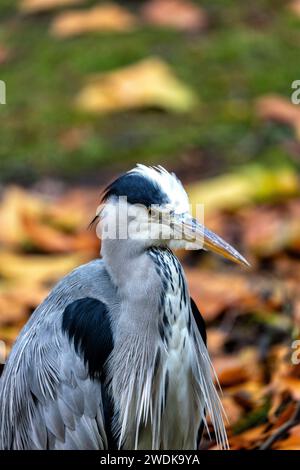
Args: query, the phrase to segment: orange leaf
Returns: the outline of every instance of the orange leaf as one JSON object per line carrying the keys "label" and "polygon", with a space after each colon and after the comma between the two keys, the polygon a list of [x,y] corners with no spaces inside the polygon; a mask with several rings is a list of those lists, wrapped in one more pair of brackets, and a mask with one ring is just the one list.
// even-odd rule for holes
{"label": "orange leaf", "polygon": [[256,105],[257,114],[264,120],[271,120],[278,121],[291,126],[295,128],[297,135],[300,131],[300,111],[299,107],[287,99],[277,95],[269,95],[260,98],[257,102]]}
{"label": "orange leaf", "polygon": [[298,16],[300,16],[300,0],[293,0],[288,6],[289,10],[296,14]]}
{"label": "orange leaf", "polygon": [[109,3],[86,10],[68,11],[61,14],[55,18],[51,26],[51,33],[55,36],[63,38],[95,31],[130,31],[136,26],[137,20],[135,16],[122,7],[113,3]]}
{"label": "orange leaf", "polygon": [[216,358],[214,361],[214,367],[216,371],[220,384],[225,387],[230,386],[244,382],[249,379],[249,372],[246,367],[239,358],[227,356],[228,357],[224,357]]}
{"label": "orange leaf", "polygon": [[300,425],[297,426],[293,427],[289,432],[289,437],[280,441],[275,443],[272,447],[279,450],[300,450]]}
{"label": "orange leaf", "polygon": [[194,31],[201,29],[207,26],[207,16],[204,10],[187,0],[151,0],[146,3],[142,9],[142,15],[145,20],[151,24],[162,26],[167,26],[176,28],[181,30]]}

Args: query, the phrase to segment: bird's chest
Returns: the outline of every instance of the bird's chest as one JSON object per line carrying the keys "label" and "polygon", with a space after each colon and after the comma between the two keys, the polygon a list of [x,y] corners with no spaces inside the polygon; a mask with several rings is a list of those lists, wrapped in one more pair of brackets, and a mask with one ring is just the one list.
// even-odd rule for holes
{"label": "bird's chest", "polygon": [[165,407],[163,415],[163,421],[168,427],[168,448],[180,448],[184,445],[186,429],[184,423],[188,423],[191,415],[196,412],[193,405],[193,400],[188,398],[192,395],[191,367],[192,353],[190,329],[190,321],[189,317],[190,313],[188,305],[180,301],[179,296],[174,297],[168,293],[165,314],[168,319],[168,324],[165,328],[164,349],[164,354],[162,355],[163,369],[168,377],[168,386],[166,390],[166,398]]}
{"label": "bird's chest", "polygon": [[163,286],[159,308],[158,319],[158,329],[164,355],[165,365],[168,369],[169,373],[178,371],[180,376],[187,373],[183,369],[183,365],[188,363],[190,354],[189,349],[191,337],[191,313],[190,300],[185,279],[182,268],[177,259],[173,254],[168,251],[161,255],[162,259],[158,265],[158,271],[161,277]]}
{"label": "bird's chest", "polygon": [[[190,318],[190,308],[188,302],[189,300],[183,291],[186,287],[181,284],[179,276],[173,276],[173,285],[168,287],[164,294],[164,299],[159,318],[159,331],[162,344],[161,348],[163,352],[162,357],[163,369],[168,376],[168,382],[167,395],[168,399],[177,402],[181,402],[186,393],[189,383],[191,352],[191,340],[190,329],[191,325]],[[183,412],[183,405],[178,410],[179,413]]]}
{"label": "bird's chest", "polygon": [[[153,250],[150,255],[153,259],[157,276],[154,275],[156,288],[151,290],[151,295],[145,296],[143,308],[135,309],[127,307],[124,311],[131,311],[130,316],[126,316],[126,321],[118,324],[119,331],[122,332],[115,345],[113,354],[110,361],[110,368],[112,379],[112,389],[116,411],[116,418],[119,424],[119,433],[121,445],[126,449],[138,448],[143,449],[192,449],[196,447],[197,435],[201,419],[201,409],[204,405],[199,402],[200,394],[195,393],[195,382],[193,378],[197,361],[191,316],[190,300],[183,271],[176,257],[167,250]],[[127,323],[130,319],[130,329]]]}
{"label": "bird's chest", "polygon": [[[158,374],[157,381],[164,384],[163,411],[161,417],[161,429],[160,444],[161,448],[194,448],[198,426],[197,412],[194,399],[193,399],[191,362],[194,354],[191,330],[191,316],[190,301],[183,272],[178,260],[168,251],[158,263],[158,271],[162,278],[163,287],[158,318],[158,328],[160,339],[161,362]],[[141,433],[139,448],[148,447],[151,442],[147,442],[153,430],[147,432]],[[154,397],[154,402],[159,401],[161,397]],[[158,387],[154,393],[162,393]]]}

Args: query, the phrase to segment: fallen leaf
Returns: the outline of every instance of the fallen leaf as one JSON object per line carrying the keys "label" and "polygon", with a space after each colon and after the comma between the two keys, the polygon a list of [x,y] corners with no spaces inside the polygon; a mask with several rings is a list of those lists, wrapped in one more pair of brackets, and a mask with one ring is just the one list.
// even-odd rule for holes
{"label": "fallen leaf", "polygon": [[273,413],[270,417],[270,411],[269,414],[270,422],[273,422],[274,424],[272,429],[277,429],[280,427],[290,419],[291,419],[295,411],[296,406],[294,402],[290,402],[286,408],[277,416],[275,417]]}
{"label": "fallen leaf", "polygon": [[64,232],[70,233],[74,233],[79,230],[86,230],[90,221],[95,214],[95,207],[97,206],[99,199],[99,191],[92,192],[85,190],[73,190],[56,199],[53,203],[48,206],[46,212],[42,218],[42,220],[46,219],[50,225]]}
{"label": "fallen leaf", "polygon": [[300,298],[296,298],[294,304],[294,309],[293,314],[296,326],[297,326],[299,330],[300,326]]}
{"label": "fallen leaf", "polygon": [[56,255],[49,257],[41,255],[19,255],[0,250],[0,274],[4,279],[21,281],[25,284],[29,284],[33,285],[38,282],[40,283],[53,281],[61,277],[77,266],[87,261],[88,257],[81,254],[63,255]]}
{"label": "fallen leaf", "polygon": [[274,308],[280,308],[286,300],[286,289],[279,283],[272,279],[268,279],[260,276],[247,274],[247,276],[243,276],[237,273],[221,272],[212,271],[207,269],[195,269],[187,268],[186,273],[191,294],[205,320],[209,322],[213,320],[223,312],[230,309],[235,310],[240,314],[254,310],[267,310],[273,311]]}
{"label": "fallen leaf", "polygon": [[249,372],[246,367],[246,366],[239,358],[227,356],[227,357],[223,356],[215,359],[214,363],[214,367],[219,381],[222,387],[226,387],[241,383],[247,381],[249,378]]}
{"label": "fallen leaf", "polygon": [[80,233],[73,238],[72,243],[72,252],[80,252],[90,256],[90,257],[94,257],[94,256],[98,257],[100,252],[100,241],[96,235],[93,231],[85,231]]}
{"label": "fallen leaf", "polygon": [[298,16],[300,16],[300,0],[294,0],[288,4],[288,9],[294,13]]}
{"label": "fallen leaf", "polygon": [[0,297],[0,325],[11,324],[15,323],[23,319],[25,315],[24,308],[23,304],[15,299],[10,297],[9,295],[1,294]]}
{"label": "fallen leaf", "polygon": [[230,436],[229,440],[230,450],[246,449],[250,449],[255,445],[257,441],[260,442],[266,436],[265,431],[266,425],[264,424],[252,428],[237,435]]}
{"label": "fallen leaf", "polygon": [[232,397],[228,395],[221,397],[222,404],[224,409],[227,419],[224,424],[228,426],[227,427],[234,425],[241,417],[243,413],[243,409],[237,404],[233,397]]}
{"label": "fallen leaf", "polygon": [[51,227],[41,223],[37,220],[33,219],[27,216],[23,222],[23,226],[26,233],[26,238],[30,245],[32,245],[42,251],[52,253],[58,253],[71,252],[73,248],[73,237],[69,235],[63,233]]}
{"label": "fallen leaf", "polygon": [[97,31],[117,31],[121,32],[126,31],[131,31],[137,25],[137,18],[123,7],[112,3],[109,3],[94,7],[88,10],[69,11],[62,13],[54,19],[51,28],[51,32],[54,36],[62,38]]}
{"label": "fallen leaf", "polygon": [[207,16],[204,10],[198,6],[187,0],[151,0],[144,4],[141,10],[142,16],[148,23],[161,26],[173,27],[180,30],[193,31],[201,30],[207,26]]}
{"label": "fallen leaf", "polygon": [[14,326],[10,325],[1,326],[0,331],[0,336],[3,341],[7,344],[8,343],[13,343],[24,323],[24,321],[20,321],[22,322],[17,322],[13,325]]}
{"label": "fallen leaf", "polygon": [[224,387],[233,387],[231,391],[232,394],[236,393],[234,387],[246,382],[250,381],[251,382],[261,383],[262,379],[262,374],[261,367],[258,360],[258,354],[255,348],[246,348],[237,355],[229,355],[217,357],[214,360],[214,367],[220,383]]}
{"label": "fallen leaf", "polygon": [[[45,299],[49,292],[49,286],[47,287],[38,282],[36,282],[32,285],[31,281],[24,281],[22,282],[13,282],[11,286],[6,288],[6,294],[10,297],[8,298],[16,303],[20,302],[24,309],[30,309],[32,310],[36,307]],[[32,288],[27,288],[30,283]]]}
{"label": "fallen leaf", "polygon": [[30,215],[32,217],[37,217],[45,210],[45,205],[42,200],[19,188],[14,186],[7,188],[2,199],[0,210],[0,224],[1,228],[0,235],[0,242],[4,244],[8,247],[14,247],[19,246],[26,240],[26,234],[23,225],[23,218],[24,214]]}
{"label": "fallen leaf", "polygon": [[73,5],[83,3],[86,1],[84,0],[21,0],[19,4],[19,10],[23,13],[37,13],[42,11],[46,11],[65,6]]}
{"label": "fallen leaf", "polygon": [[[67,233],[76,233],[80,232],[80,234],[97,237],[94,230],[88,230],[89,224],[94,217],[101,198],[102,191],[98,188],[92,189],[89,187],[85,188],[75,189],[68,191],[58,198],[55,201],[47,210],[47,217],[49,217],[49,224]],[[97,243],[99,248],[99,239]]]}
{"label": "fallen leaf", "polygon": [[231,210],[236,210],[242,207],[248,206],[255,202],[263,202],[281,199],[282,200],[299,194],[300,189],[298,175],[293,169],[288,167],[272,169],[256,165],[244,166],[241,171],[216,177],[200,183],[195,183],[188,186],[188,192],[192,208],[195,209],[198,204],[203,204],[206,214],[222,209]]}
{"label": "fallen leaf", "polygon": [[279,441],[274,443],[273,447],[274,449],[283,450],[300,450],[300,425],[293,427],[289,432],[289,436],[285,439]]}
{"label": "fallen leaf", "polygon": [[226,335],[224,332],[217,328],[208,328],[207,335],[207,341],[208,349],[212,357],[221,351],[224,344],[225,343]]}
{"label": "fallen leaf", "polygon": [[269,96],[264,96],[258,99],[256,103],[256,111],[258,115],[261,119],[277,121],[291,126],[294,128],[296,133],[299,138],[300,134],[300,110],[298,106],[294,104],[289,100],[278,95],[267,95]]}
{"label": "fallen leaf", "polygon": [[288,390],[293,398],[294,399],[298,401],[300,400],[300,379],[298,379],[294,377],[287,376],[285,377],[281,377],[278,386],[282,391],[284,390]]}
{"label": "fallen leaf", "polygon": [[189,110],[197,103],[197,99],[193,92],[184,84],[175,77],[169,66],[158,58],[150,58],[118,70],[97,75],[90,78],[85,86],[78,95],[75,102],[79,110],[97,113],[105,113],[127,109],[149,107],[158,107],[169,111],[184,112]]}
{"label": "fallen leaf", "polygon": [[0,208],[0,222],[2,229],[0,233],[0,242],[8,248],[13,249],[23,249],[28,248],[50,253],[61,253],[82,250],[91,252],[99,252],[99,241],[94,232],[87,230],[88,224],[93,216],[93,212],[89,213],[88,203],[91,208],[96,207],[98,198],[93,195],[94,199],[92,205],[89,201],[88,191],[81,191],[76,195],[74,191],[71,198],[64,197],[59,199],[49,200],[25,191],[15,187],[10,187],[5,191]]}
{"label": "fallen leaf", "polygon": [[23,221],[23,225],[26,235],[27,242],[37,248],[41,251],[51,253],[64,253],[78,251],[88,251],[93,252],[99,249],[100,242],[92,231],[87,231],[70,234],[66,234],[53,227],[34,219],[27,217]]}
{"label": "fallen leaf", "polygon": [[[292,215],[293,209],[287,204],[274,207],[255,207],[243,212],[242,218],[243,222],[244,242],[247,247],[258,256],[263,257],[269,257],[282,251],[287,248],[291,248],[300,251],[300,221],[299,214]],[[298,201],[298,210],[300,206]]]}

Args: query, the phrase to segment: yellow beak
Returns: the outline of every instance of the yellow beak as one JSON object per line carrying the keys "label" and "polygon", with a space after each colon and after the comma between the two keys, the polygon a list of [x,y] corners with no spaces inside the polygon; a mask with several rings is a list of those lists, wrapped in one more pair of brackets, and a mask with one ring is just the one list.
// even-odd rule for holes
{"label": "yellow beak", "polygon": [[183,216],[175,216],[173,220],[174,233],[178,235],[180,230],[184,240],[191,243],[197,248],[202,249],[210,250],[238,264],[250,267],[248,262],[237,250],[216,234],[208,229],[194,218],[186,214]]}

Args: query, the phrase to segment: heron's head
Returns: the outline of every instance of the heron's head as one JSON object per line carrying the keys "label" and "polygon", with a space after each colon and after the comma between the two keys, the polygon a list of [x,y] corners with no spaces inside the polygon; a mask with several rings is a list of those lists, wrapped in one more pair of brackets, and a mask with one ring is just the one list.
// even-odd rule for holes
{"label": "heron's head", "polygon": [[217,253],[240,264],[248,265],[247,261],[231,246],[217,235],[205,227],[203,223],[203,211],[200,205],[199,216],[198,220],[192,216],[188,196],[181,183],[175,175],[160,167],[149,167],[138,164],[134,169],[122,175],[114,181],[105,189],[101,204],[98,210],[96,218],[100,218],[100,238],[105,239],[131,240],[139,246],[146,249],[152,246],[170,247],[172,249],[208,249]]}

